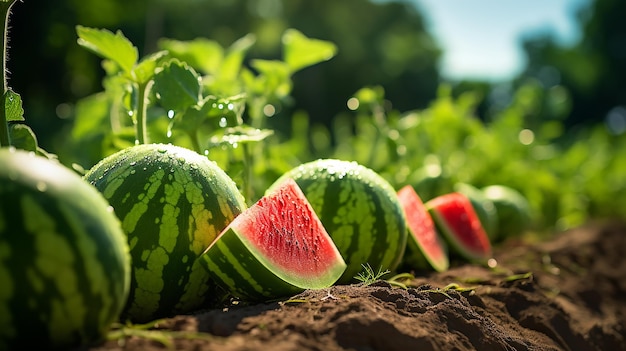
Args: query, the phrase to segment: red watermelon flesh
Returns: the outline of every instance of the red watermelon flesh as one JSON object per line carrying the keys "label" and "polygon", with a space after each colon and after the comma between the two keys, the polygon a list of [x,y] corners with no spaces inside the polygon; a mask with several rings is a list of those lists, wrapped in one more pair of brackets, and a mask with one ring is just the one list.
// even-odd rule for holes
{"label": "red watermelon flesh", "polygon": [[407,226],[411,235],[409,237],[409,249],[406,255],[422,255],[435,270],[441,272],[447,270],[449,265],[448,253],[443,243],[440,239],[431,216],[420,197],[411,185],[406,185],[398,191],[398,198],[404,210],[407,222]]}
{"label": "red watermelon flesh", "polygon": [[337,279],[345,268],[345,264],[337,248],[303,193],[295,181],[288,178],[279,188],[262,198],[245,212],[237,217],[229,226],[243,235],[260,255],[259,260],[264,260],[276,269],[283,272],[286,277],[291,277],[296,280],[314,282],[322,276],[326,277],[330,274],[335,274]]}
{"label": "red watermelon flesh", "polygon": [[427,202],[426,206],[431,214],[433,219],[437,227],[455,250],[461,255],[470,260],[485,260],[491,258],[491,245],[488,237],[468,197],[458,192],[455,192],[439,196]]}

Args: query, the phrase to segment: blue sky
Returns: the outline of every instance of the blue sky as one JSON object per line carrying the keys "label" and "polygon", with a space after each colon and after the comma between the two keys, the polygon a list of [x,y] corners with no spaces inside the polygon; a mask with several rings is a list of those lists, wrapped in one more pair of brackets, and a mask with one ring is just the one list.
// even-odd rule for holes
{"label": "blue sky", "polygon": [[444,52],[441,69],[443,76],[450,79],[473,78],[486,79],[494,81],[506,80],[522,69],[525,62],[520,39],[526,34],[550,31],[564,43],[575,42],[579,34],[576,24],[575,11],[581,4],[585,4],[590,0],[409,0],[417,4],[427,18],[431,32],[437,39]]}

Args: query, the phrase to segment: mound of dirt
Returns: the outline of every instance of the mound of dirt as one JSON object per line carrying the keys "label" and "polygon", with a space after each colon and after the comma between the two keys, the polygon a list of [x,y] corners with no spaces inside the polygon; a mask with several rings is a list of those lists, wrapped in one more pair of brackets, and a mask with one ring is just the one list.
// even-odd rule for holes
{"label": "mound of dirt", "polygon": [[482,350],[626,350],[626,228],[623,224],[603,223],[590,225],[559,234],[551,241],[538,244],[532,244],[510,241],[498,247],[494,257],[498,264],[493,268],[456,262],[449,271],[442,273],[413,272],[415,279],[396,280],[407,288],[383,280],[368,285],[359,284],[335,286],[325,290],[307,291],[282,301],[249,305],[235,301],[224,307],[200,311],[196,314],[175,316],[146,327],[121,328],[111,333],[113,339],[91,347],[89,351],[135,350],[198,350],[202,349],[237,350],[325,350]]}

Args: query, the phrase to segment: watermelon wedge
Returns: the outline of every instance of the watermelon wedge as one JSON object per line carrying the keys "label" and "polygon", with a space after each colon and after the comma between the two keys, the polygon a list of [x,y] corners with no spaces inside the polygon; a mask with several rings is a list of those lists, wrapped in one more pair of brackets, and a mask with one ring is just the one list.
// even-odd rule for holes
{"label": "watermelon wedge", "polygon": [[413,268],[426,268],[429,266],[439,272],[447,270],[449,266],[449,261],[447,248],[439,236],[432,218],[420,197],[411,185],[406,185],[398,191],[398,198],[405,213],[408,228],[410,233],[407,243],[407,250],[403,261]]}
{"label": "watermelon wedge", "polygon": [[201,261],[218,284],[235,296],[250,300],[267,300],[291,295],[309,289],[325,288],[334,284],[345,271],[346,265],[340,253],[298,185],[291,178],[286,181],[234,219],[200,257]]}
{"label": "watermelon wedge", "polygon": [[463,257],[471,261],[485,261],[492,257],[491,243],[468,197],[458,192],[454,192],[438,196],[430,200],[425,204],[428,209],[437,228],[455,251]]}

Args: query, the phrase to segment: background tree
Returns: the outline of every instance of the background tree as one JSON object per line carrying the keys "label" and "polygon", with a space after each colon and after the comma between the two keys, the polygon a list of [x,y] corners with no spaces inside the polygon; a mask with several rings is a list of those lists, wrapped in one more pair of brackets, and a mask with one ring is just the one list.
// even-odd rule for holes
{"label": "background tree", "polygon": [[10,60],[8,66],[14,78],[9,85],[24,98],[25,112],[43,147],[53,149],[54,138],[71,123],[73,102],[101,89],[102,70],[99,59],[76,45],[75,25],[121,30],[144,53],[154,51],[158,38],[165,37],[182,40],[204,37],[216,40],[226,46],[248,33],[254,33],[258,40],[250,55],[259,58],[270,58],[279,56],[280,37],[286,28],[296,28],[308,36],[335,42],[339,48],[339,54],[329,62],[300,72],[294,78],[293,104],[288,110],[301,109],[307,111],[315,122],[328,123],[334,116],[347,109],[345,103],[352,94],[365,85],[381,85],[396,109],[423,108],[434,96],[439,83],[438,64],[440,50],[432,37],[426,30],[424,20],[418,9],[409,4],[397,2],[375,3],[366,0],[320,1],[288,0],[194,0],[113,0],[109,1],[45,0],[28,0],[16,6],[12,18]]}
{"label": "background tree", "polygon": [[578,19],[581,30],[581,39],[575,44],[571,46],[560,45],[555,38],[549,35],[527,39],[524,44],[525,51],[528,58],[528,64],[521,77],[535,77],[547,88],[560,84],[566,87],[571,96],[572,108],[565,121],[567,127],[592,125],[607,121],[621,127],[616,132],[622,131],[626,126],[626,57],[626,22],[623,15],[626,11],[626,2],[615,0],[595,0],[579,10]]}

